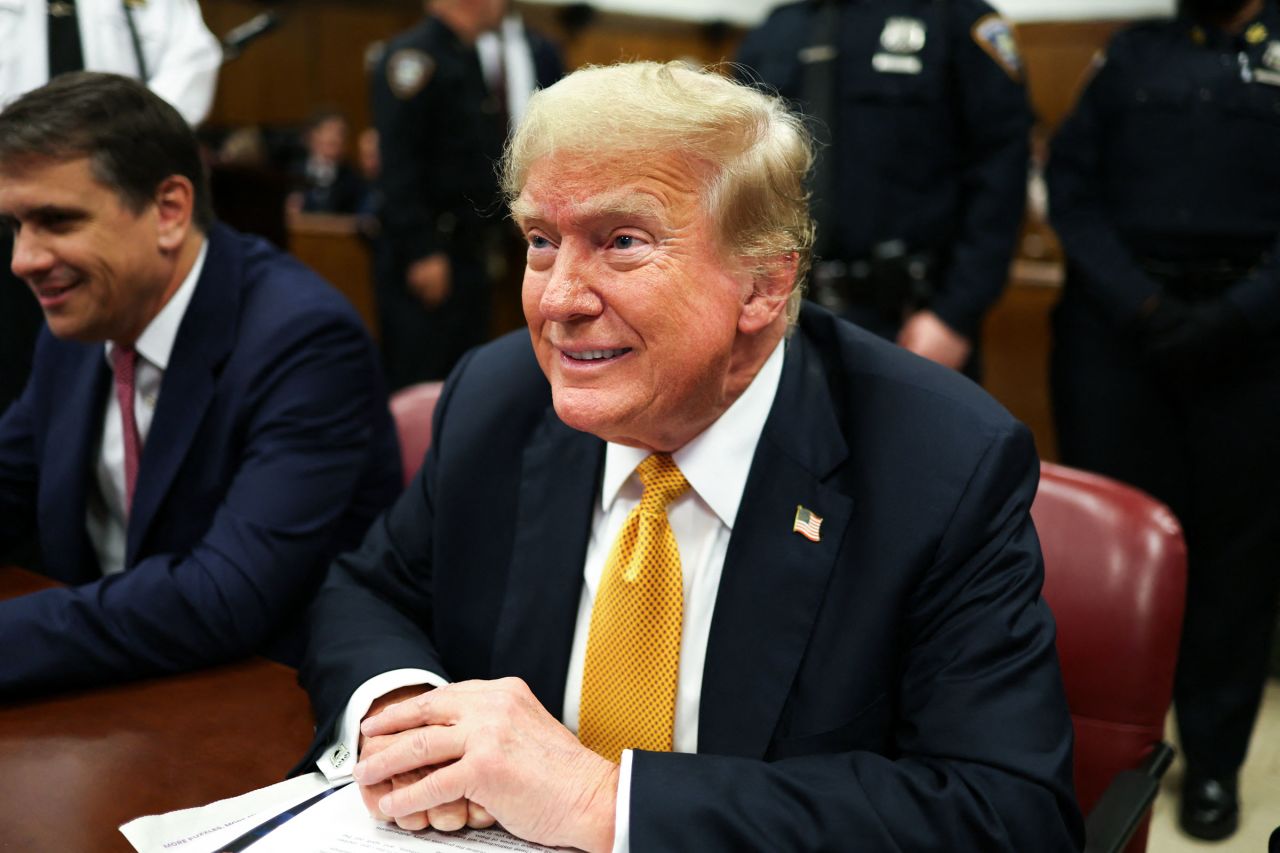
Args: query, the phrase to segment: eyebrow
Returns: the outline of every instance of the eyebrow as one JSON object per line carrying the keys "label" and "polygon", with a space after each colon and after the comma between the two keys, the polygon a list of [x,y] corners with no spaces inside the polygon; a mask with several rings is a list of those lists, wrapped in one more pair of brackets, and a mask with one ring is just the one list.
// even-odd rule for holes
{"label": "eyebrow", "polygon": [[[612,218],[633,218],[652,221],[660,219],[665,208],[659,200],[646,192],[627,192],[596,196],[571,204],[571,216],[589,221]],[[511,204],[512,217],[520,224],[529,221],[544,221],[548,218],[537,204],[520,195]]]}
{"label": "eyebrow", "polygon": [[10,222],[16,223],[21,220],[31,220],[43,223],[53,221],[75,221],[87,218],[88,212],[82,208],[71,206],[64,206],[52,204],[43,204],[17,211],[6,211],[0,212],[0,218]]}

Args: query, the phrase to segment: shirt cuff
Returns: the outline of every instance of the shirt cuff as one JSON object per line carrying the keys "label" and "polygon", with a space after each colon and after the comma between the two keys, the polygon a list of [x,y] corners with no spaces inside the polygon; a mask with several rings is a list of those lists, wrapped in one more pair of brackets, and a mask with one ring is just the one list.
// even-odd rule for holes
{"label": "shirt cuff", "polygon": [[621,759],[616,802],[615,807],[615,832],[613,845],[611,853],[629,853],[629,811],[632,759],[633,751],[628,749],[623,751]]}
{"label": "shirt cuff", "polygon": [[368,680],[354,692],[338,725],[335,738],[316,762],[317,767],[331,783],[349,778],[357,756],[360,722],[376,699],[399,688],[422,684],[440,687],[448,683],[443,677],[426,670],[407,668],[385,672]]}

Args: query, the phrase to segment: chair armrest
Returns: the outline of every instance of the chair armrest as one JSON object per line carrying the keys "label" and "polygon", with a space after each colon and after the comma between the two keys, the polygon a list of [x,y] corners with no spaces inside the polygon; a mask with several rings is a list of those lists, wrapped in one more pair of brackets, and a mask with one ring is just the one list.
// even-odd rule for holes
{"label": "chair armrest", "polygon": [[1168,744],[1160,741],[1139,768],[1123,771],[1115,777],[1086,819],[1086,842],[1085,853],[1120,853],[1131,838],[1150,808],[1158,791],[1160,780],[1172,762],[1175,750]]}

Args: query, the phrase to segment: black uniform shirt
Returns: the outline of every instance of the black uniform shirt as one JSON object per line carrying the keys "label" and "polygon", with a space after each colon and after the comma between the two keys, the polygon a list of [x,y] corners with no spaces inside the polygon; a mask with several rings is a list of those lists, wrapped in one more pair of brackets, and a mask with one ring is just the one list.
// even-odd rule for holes
{"label": "black uniform shirt", "polygon": [[1235,36],[1182,19],[1139,24],[1118,34],[1095,64],[1097,70],[1073,113],[1054,140],[1049,171],[1052,221],[1078,274],[1073,279],[1115,322],[1128,322],[1161,286],[1144,271],[1139,259],[1179,261],[1256,258],[1260,265],[1225,293],[1260,330],[1280,326],[1280,267],[1277,263],[1280,232],[1280,13],[1274,0],[1269,0],[1257,19]]}
{"label": "black uniform shirt", "polygon": [[441,20],[429,16],[412,29],[390,40],[371,80],[371,101],[382,156],[383,230],[392,247],[398,264],[403,266],[439,251],[475,250],[483,218],[497,216],[500,202],[493,163],[500,154],[505,127],[486,86],[475,48],[462,42]]}
{"label": "black uniform shirt", "polygon": [[[1022,81],[1022,67],[1008,26],[982,0],[844,0],[836,39],[836,107],[832,116],[831,183],[836,198],[822,208],[832,219],[818,225],[832,230],[826,254],[830,259],[866,259],[876,245],[902,239],[912,251],[933,250],[941,265],[931,309],[955,330],[972,336],[984,312],[1003,290],[1025,200],[1031,115]],[[818,0],[807,0],[779,7],[745,39],[738,57],[744,76],[755,76],[806,111],[805,66],[823,58],[813,47],[825,40],[816,21],[822,13]]]}

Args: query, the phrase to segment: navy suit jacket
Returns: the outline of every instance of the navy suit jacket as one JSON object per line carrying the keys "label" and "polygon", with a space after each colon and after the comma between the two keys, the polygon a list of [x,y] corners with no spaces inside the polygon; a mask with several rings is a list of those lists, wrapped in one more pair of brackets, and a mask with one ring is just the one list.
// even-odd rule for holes
{"label": "navy suit jacket", "polygon": [[[1041,597],[1042,561],[1029,510],[1037,485],[1038,462],[1029,432],[967,379],[902,351],[808,305],[786,351],[781,384],[755,455],[727,553],[707,647],[696,755],[635,752],[632,774],[630,844],[635,851],[850,850],[1066,851],[1080,848],[1083,833],[1071,789],[1071,726],[1056,659],[1052,618]],[[520,676],[552,714],[560,714],[591,521],[604,454],[603,442],[558,420],[526,334],[518,333],[474,352],[458,366],[442,392],[425,466],[403,496],[371,528],[362,548],[337,560],[311,611],[317,628],[299,677],[311,693],[320,725],[313,755],[332,737],[334,721],[355,687],[380,671],[423,666],[454,680]],[[798,504],[823,517],[819,543],[791,531]]]}
{"label": "navy suit jacket", "polygon": [[0,697],[183,670],[283,646],[290,622],[305,606],[335,553],[358,543],[369,523],[399,492],[398,448],[371,342],[356,314],[337,291],[297,262],[261,241],[216,225],[208,236],[207,259],[177,335],[142,456],[127,534],[126,572],[103,578],[86,529],[86,504],[97,481],[94,473],[111,374],[100,345],[60,341],[43,330],[25,394],[0,418],[0,551],[35,529],[47,574],[68,586],[0,602]]}

